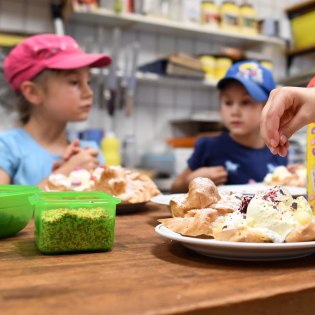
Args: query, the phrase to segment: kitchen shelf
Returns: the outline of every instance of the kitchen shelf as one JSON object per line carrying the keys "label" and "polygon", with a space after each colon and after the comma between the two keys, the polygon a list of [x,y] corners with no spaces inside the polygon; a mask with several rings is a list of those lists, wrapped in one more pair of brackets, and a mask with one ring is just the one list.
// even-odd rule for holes
{"label": "kitchen shelf", "polygon": [[313,78],[315,74],[315,69],[312,69],[312,70],[295,75],[291,76],[289,76],[281,80],[279,80],[279,84],[287,86],[291,86],[306,87],[311,78]]}
{"label": "kitchen shelf", "polygon": [[285,43],[283,39],[261,35],[249,35],[238,32],[229,32],[219,29],[210,29],[206,26],[191,24],[154,17],[131,13],[115,13],[110,10],[102,8],[97,9],[99,10],[89,12],[76,10],[69,14],[68,15],[68,20],[82,23],[99,24],[104,25],[110,28],[119,27],[123,29],[129,29],[145,31],[151,31],[163,34],[174,35],[181,35],[191,37],[209,39],[217,43],[233,45],[245,49],[265,45],[265,44],[276,45],[284,47]]}
{"label": "kitchen shelf", "polygon": [[[202,88],[209,88],[216,89],[216,81],[211,82],[206,80],[198,80],[187,78],[173,77],[167,76],[163,76],[153,73],[136,71],[136,79],[140,82],[148,84],[156,84],[169,86],[176,87]],[[100,73],[98,69],[92,69],[91,71],[94,76],[96,76]],[[122,77],[122,72],[120,69],[117,73],[117,77],[120,78]],[[104,75],[107,76],[108,74],[108,69],[104,69]]]}
{"label": "kitchen shelf", "polygon": [[150,83],[171,86],[183,87],[210,88],[216,88],[216,82],[209,82],[205,80],[197,80],[186,78],[173,77],[167,76],[163,76],[152,73],[149,73],[137,72],[136,77],[140,82]]}

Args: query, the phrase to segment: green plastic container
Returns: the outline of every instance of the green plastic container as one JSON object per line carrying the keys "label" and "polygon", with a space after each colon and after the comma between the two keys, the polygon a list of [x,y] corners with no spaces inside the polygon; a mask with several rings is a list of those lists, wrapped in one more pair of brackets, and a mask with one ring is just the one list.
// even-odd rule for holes
{"label": "green plastic container", "polygon": [[35,239],[36,245],[39,251],[45,254],[56,254],[82,252],[107,251],[111,249],[114,241],[114,234],[116,211],[116,206],[121,200],[108,194],[100,192],[43,192],[29,198],[35,209]]}
{"label": "green plastic container", "polygon": [[38,192],[40,192],[39,188],[35,186],[9,185],[0,185],[0,238],[8,237],[14,235],[20,231],[28,224],[32,217],[33,213],[33,207],[30,203],[28,198]]}

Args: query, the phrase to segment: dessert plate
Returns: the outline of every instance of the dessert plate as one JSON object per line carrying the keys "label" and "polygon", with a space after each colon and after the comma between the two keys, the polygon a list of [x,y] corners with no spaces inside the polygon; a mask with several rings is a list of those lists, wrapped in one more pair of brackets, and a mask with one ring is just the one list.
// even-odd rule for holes
{"label": "dessert plate", "polygon": [[[218,186],[218,190],[221,191],[230,191],[243,194],[254,195],[257,191],[266,189],[271,187],[273,186],[263,184],[261,183],[256,184],[233,185],[226,185]],[[290,193],[293,197],[304,196],[306,196],[307,193],[306,188],[302,187],[290,186],[281,186],[287,188]]]}
{"label": "dessert plate", "polygon": [[[218,186],[218,190],[221,191],[229,191],[250,195],[254,195],[257,191],[265,189],[271,187],[263,184],[248,184],[244,185],[228,185]],[[179,199],[183,198],[185,194],[160,194],[150,199],[150,201],[156,203],[164,205],[169,205],[170,200],[173,199]],[[286,188],[287,188],[290,193],[293,197],[304,196],[306,196],[307,193],[306,188],[290,186],[282,186]]]}
{"label": "dessert plate", "polygon": [[158,234],[164,238],[178,242],[187,248],[192,250],[202,255],[220,259],[246,261],[270,261],[294,259],[310,255],[315,253],[315,241],[307,242],[283,243],[247,243],[235,242],[219,241],[211,239],[203,239],[183,236],[168,229],[163,224],[159,224],[155,229]]}
{"label": "dessert plate", "polygon": [[187,194],[181,193],[177,194],[162,194],[155,196],[150,199],[151,202],[163,205],[169,205],[170,200],[173,199],[178,199],[185,198],[183,197]]}

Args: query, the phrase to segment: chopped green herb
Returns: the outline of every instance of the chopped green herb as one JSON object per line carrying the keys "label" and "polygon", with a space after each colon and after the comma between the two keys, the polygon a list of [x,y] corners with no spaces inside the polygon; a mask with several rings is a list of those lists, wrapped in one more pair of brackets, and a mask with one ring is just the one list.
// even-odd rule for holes
{"label": "chopped green herb", "polygon": [[114,233],[115,217],[106,213],[103,208],[88,208],[72,209],[62,208],[60,209],[47,210],[42,212],[40,227],[36,231],[36,242],[39,250],[46,253],[78,252],[83,251],[105,251],[111,249],[114,239]]}

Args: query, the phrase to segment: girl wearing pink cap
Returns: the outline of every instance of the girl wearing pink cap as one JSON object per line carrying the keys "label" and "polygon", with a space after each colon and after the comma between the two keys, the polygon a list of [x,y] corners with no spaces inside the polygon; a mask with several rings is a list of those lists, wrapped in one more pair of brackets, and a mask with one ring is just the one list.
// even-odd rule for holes
{"label": "girl wearing pink cap", "polygon": [[89,170],[93,169],[100,163],[104,162],[95,143],[75,140],[71,144],[68,140],[66,131],[67,123],[86,120],[92,106],[93,94],[90,85],[90,67],[104,67],[110,64],[111,60],[109,56],[102,54],[87,54],[82,51],[75,40],[69,36],[61,36],[53,34],[41,34],[30,37],[23,41],[12,50],[4,61],[4,74],[12,89],[16,92],[18,99],[17,108],[19,113],[20,127],[0,133],[0,184],[10,184],[37,185],[44,188],[47,177],[54,171],[67,175],[76,167],[84,168]]}

